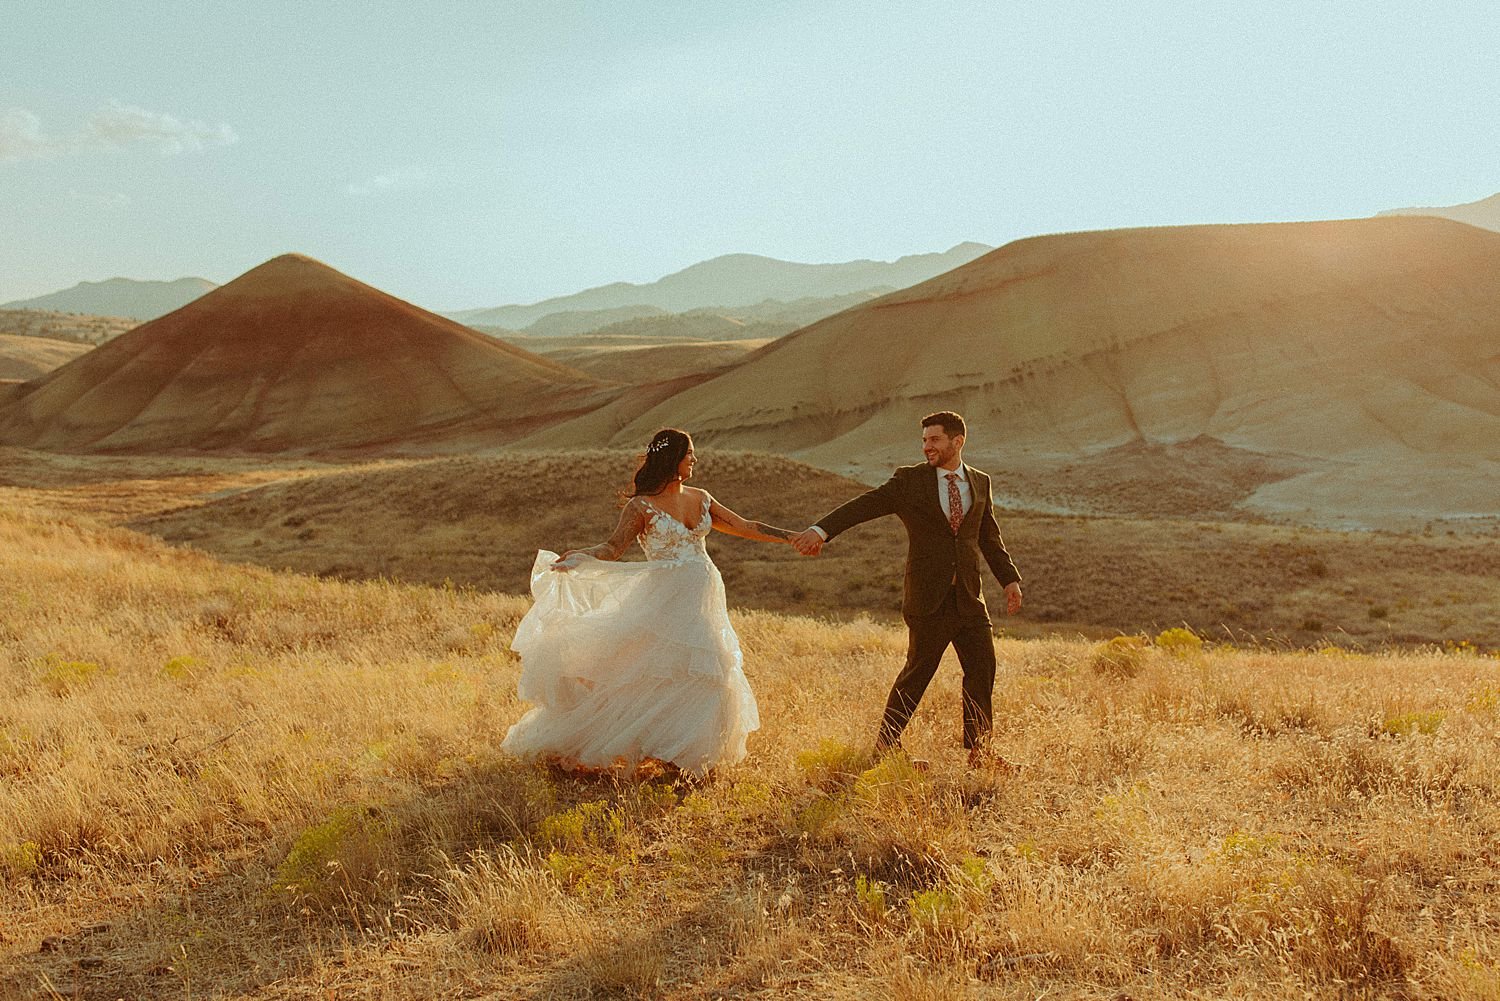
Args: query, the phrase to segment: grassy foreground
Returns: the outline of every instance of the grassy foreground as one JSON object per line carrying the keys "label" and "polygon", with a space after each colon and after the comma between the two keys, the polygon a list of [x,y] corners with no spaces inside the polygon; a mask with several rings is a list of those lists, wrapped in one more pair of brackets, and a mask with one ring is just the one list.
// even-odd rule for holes
{"label": "grassy foreground", "polygon": [[1463,649],[1371,657],[1203,648],[1181,633],[1143,641],[1003,640],[996,698],[998,747],[1020,774],[966,773],[957,750],[957,667],[944,666],[907,744],[934,764],[927,774],[859,754],[905,645],[900,630],[746,612],[735,617],[764,720],[747,761],[698,786],[563,777],[498,754],[499,737],[520,712],[508,639],[527,602],[480,592],[385,583],[346,583],[226,565],[125,531],[12,503],[0,515],[0,997],[89,998],[991,997],[995,998],[1318,997],[1500,998],[1500,775],[1500,662]]}

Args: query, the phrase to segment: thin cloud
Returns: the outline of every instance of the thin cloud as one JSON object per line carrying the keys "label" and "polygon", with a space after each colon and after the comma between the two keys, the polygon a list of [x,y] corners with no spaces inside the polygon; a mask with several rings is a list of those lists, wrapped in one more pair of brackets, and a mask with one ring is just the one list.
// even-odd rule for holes
{"label": "thin cloud", "polygon": [[171,115],[117,102],[112,102],[90,117],[83,129],[71,135],[53,136],[46,133],[38,116],[26,109],[11,109],[0,114],[0,160],[35,159],[99,149],[120,148],[142,145],[154,147],[163,155],[175,155],[238,142],[238,136],[228,124],[211,125],[195,120],[182,120]]}
{"label": "thin cloud", "polygon": [[119,192],[107,193],[93,193],[83,192],[76,189],[69,189],[68,196],[70,200],[84,203],[91,206],[107,208],[124,208],[132,204],[132,200],[128,195]]}
{"label": "thin cloud", "polygon": [[12,109],[0,114],[0,160],[14,160],[45,156],[54,150],[56,143],[42,132],[40,120],[36,115],[24,109]]}
{"label": "thin cloud", "polygon": [[422,180],[422,175],[418,172],[406,170],[394,170],[381,173],[367,179],[351,182],[345,186],[344,192],[351,197],[365,198],[396,190],[411,188],[418,185]]}
{"label": "thin cloud", "polygon": [[196,152],[211,146],[233,145],[239,138],[232,128],[224,124],[213,126],[195,120],[183,121],[170,115],[112,101],[109,106],[90,117],[84,137],[89,144],[122,147],[138,142],[154,145],[165,155]]}

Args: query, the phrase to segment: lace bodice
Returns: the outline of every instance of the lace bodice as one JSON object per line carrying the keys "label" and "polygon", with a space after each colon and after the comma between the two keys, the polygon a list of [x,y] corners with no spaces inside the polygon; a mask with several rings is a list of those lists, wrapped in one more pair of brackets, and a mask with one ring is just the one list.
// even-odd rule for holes
{"label": "lace bodice", "polygon": [[690,528],[673,516],[658,508],[647,499],[641,498],[649,520],[645,531],[638,536],[638,540],[648,560],[679,561],[698,559],[707,560],[705,540],[712,528],[710,513],[711,499],[705,491],[701,514],[695,527]]}

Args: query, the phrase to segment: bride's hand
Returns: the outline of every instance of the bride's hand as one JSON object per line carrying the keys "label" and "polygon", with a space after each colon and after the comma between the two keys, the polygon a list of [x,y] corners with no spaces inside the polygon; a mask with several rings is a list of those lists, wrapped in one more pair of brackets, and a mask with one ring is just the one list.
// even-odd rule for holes
{"label": "bride's hand", "polygon": [[584,554],[578,550],[567,550],[549,567],[554,571],[563,572],[576,568],[582,560]]}

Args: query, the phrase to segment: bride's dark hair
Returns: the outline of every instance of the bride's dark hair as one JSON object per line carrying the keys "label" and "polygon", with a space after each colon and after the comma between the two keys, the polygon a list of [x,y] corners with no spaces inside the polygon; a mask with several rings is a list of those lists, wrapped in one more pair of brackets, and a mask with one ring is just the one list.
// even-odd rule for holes
{"label": "bride's dark hair", "polygon": [[659,431],[654,435],[641,458],[641,464],[634,475],[633,488],[628,496],[655,495],[677,476],[677,471],[692,443],[687,433],[675,428],[667,428]]}

